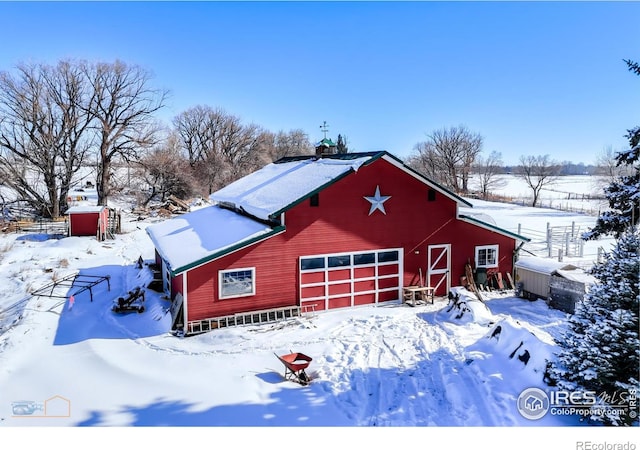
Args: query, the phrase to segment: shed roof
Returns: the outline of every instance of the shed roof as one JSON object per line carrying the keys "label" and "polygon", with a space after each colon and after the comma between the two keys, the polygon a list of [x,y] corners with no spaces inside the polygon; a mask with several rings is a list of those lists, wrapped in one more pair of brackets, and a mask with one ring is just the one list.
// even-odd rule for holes
{"label": "shed roof", "polygon": [[530,256],[519,258],[519,260],[514,264],[514,268],[519,268],[526,269],[531,271],[549,275],[558,270],[573,270],[578,269],[578,267],[569,263],[561,262],[552,259]]}
{"label": "shed roof", "polygon": [[171,272],[175,275],[206,262],[210,261],[238,249],[283,231],[285,227],[277,227],[273,228],[250,218],[216,206],[209,206],[154,225],[150,225],[146,230],[159,254],[170,267]]}
{"label": "shed roof", "polygon": [[69,208],[66,212],[66,214],[89,213],[97,213],[101,212],[106,208],[108,207],[104,206],[91,206],[88,205],[84,206],[74,206]]}
{"label": "shed roof", "polygon": [[594,284],[596,282],[596,278],[580,269],[574,269],[570,270],[558,269],[554,273],[568,280],[579,282],[588,285]]}

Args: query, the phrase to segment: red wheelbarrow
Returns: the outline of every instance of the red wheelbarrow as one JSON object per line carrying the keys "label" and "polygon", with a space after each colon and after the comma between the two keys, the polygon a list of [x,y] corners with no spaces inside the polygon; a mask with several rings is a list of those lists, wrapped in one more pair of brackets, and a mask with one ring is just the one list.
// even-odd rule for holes
{"label": "red wheelbarrow", "polygon": [[297,353],[291,352],[290,354],[282,355],[280,356],[274,353],[277,358],[285,365],[285,372],[284,377],[288,380],[295,381],[303,385],[308,385],[311,381],[305,370],[309,365],[312,360],[312,358],[302,353]]}

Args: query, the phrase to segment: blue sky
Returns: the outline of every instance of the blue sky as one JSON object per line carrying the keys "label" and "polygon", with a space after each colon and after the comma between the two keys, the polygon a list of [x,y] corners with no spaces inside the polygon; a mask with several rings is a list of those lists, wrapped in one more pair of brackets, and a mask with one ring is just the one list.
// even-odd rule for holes
{"label": "blue sky", "polygon": [[640,78],[628,71],[623,59],[640,60],[640,2],[424,2],[0,2],[0,70],[11,70],[19,62],[54,62],[67,58],[107,61],[118,59],[153,71],[153,85],[171,90],[171,96],[162,114],[167,123],[177,114],[200,103],[219,108],[272,131],[303,128],[314,141],[322,138],[320,126],[326,120],[330,137],[345,136],[352,151],[387,150],[402,158],[411,155],[414,145],[435,129],[463,125],[484,137],[484,152],[499,151],[507,164],[515,164],[520,156],[549,154],[557,160],[591,163],[607,145],[619,150],[626,148],[625,130],[640,124]]}

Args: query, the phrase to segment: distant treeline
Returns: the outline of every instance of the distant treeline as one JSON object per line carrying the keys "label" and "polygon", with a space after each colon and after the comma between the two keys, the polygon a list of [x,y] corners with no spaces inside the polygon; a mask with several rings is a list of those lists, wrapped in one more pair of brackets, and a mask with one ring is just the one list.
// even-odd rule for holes
{"label": "distant treeline", "polygon": [[[598,175],[602,174],[602,168],[598,166],[594,165],[586,165],[583,163],[562,162],[560,165],[560,170],[559,175],[563,176],[568,175]],[[503,173],[507,174],[516,173],[518,166],[514,165],[512,166],[503,166],[502,169]]]}

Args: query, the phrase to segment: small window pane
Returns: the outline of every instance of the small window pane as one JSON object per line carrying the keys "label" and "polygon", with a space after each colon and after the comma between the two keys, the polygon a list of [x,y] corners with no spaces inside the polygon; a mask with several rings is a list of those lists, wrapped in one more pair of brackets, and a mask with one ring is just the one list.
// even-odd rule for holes
{"label": "small window pane", "polygon": [[378,253],[378,262],[387,262],[398,261],[398,251],[385,251],[387,252],[382,252]]}
{"label": "small window pane", "polygon": [[311,270],[323,268],[325,267],[325,259],[322,257],[318,258],[305,258],[301,259],[301,270]]}
{"label": "small window pane", "polygon": [[486,265],[486,251],[484,250],[479,250],[478,255],[478,264],[479,266],[483,266]]}
{"label": "small window pane", "polygon": [[351,260],[350,255],[344,255],[340,256],[333,256],[328,258],[328,266],[331,267],[339,267],[348,266],[351,264]]}
{"label": "small window pane", "polygon": [[371,264],[375,263],[375,253],[365,253],[361,254],[358,254],[354,255],[354,265],[360,265]]}

